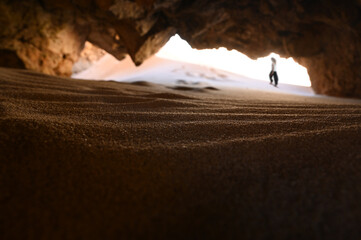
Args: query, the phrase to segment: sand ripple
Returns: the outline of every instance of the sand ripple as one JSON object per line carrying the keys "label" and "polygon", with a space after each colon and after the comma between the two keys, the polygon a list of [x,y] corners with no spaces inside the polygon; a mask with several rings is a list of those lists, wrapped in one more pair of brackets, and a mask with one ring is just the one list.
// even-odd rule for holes
{"label": "sand ripple", "polygon": [[361,104],[347,100],[272,94],[240,89],[236,92],[216,91],[180,91],[141,81],[127,84],[114,82],[86,81],[52,77],[31,72],[0,69],[0,222],[4,239],[39,238],[49,239],[72,238],[106,239],[121,238],[129,239],[138,238],[184,239],[191,238],[234,238],[247,239],[270,238],[361,238],[359,224],[361,220],[361,186]]}

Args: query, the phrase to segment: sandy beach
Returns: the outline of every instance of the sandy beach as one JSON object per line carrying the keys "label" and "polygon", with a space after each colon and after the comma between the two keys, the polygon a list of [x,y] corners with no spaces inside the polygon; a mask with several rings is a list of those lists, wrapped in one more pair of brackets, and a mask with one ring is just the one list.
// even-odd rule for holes
{"label": "sandy beach", "polygon": [[298,95],[241,88],[227,88],[209,84],[191,85],[180,84],[172,86],[150,83],[147,79],[135,78],[126,84],[113,81],[89,81],[47,76],[29,71],[0,68],[0,231],[1,239],[268,239],[357,239],[361,237],[361,101],[357,100]]}

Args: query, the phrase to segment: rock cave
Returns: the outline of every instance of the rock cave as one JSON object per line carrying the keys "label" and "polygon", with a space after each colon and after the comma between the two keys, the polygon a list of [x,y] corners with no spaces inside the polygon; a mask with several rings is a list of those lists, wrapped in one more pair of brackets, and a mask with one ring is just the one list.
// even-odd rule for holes
{"label": "rock cave", "polygon": [[[317,0],[62,0],[0,0],[0,238],[5,239],[309,239],[361,239],[361,60],[361,0]],[[291,57],[307,68],[315,94],[309,87],[302,87],[313,93],[307,96],[282,92],[283,84],[278,88],[264,81],[252,88],[257,79],[233,78],[230,72],[204,71],[198,65],[161,58],[155,54],[175,33],[197,49],[224,47],[237,50],[254,59],[275,52],[284,57]],[[107,60],[87,78],[70,76],[97,58],[114,60],[118,65],[109,66]],[[125,79],[97,77],[104,72],[120,71]],[[237,80],[238,85],[219,86],[215,83]],[[168,85],[150,80],[169,80],[173,75],[174,85]],[[143,66],[147,75],[136,75]],[[138,72],[130,78],[131,67]],[[151,59],[158,61],[158,70]]]}
{"label": "rock cave", "polygon": [[314,91],[319,94],[361,98],[361,5],[359,0],[345,1],[330,0],[314,1],[295,0],[289,1],[258,0],[226,1],[154,0],[111,0],[103,1],[99,0],[87,1],[78,0],[48,1],[36,0],[16,1],[1,1],[0,6],[1,11],[0,22],[3,27],[0,30],[0,46],[1,66],[30,69],[51,75],[70,76],[73,64],[77,61],[85,42],[88,41],[103,49],[121,61],[128,53],[137,66],[155,53],[176,33],[189,42],[191,46],[198,49],[224,47],[237,50],[253,58],[265,56],[274,51],[284,57],[292,57],[299,63],[308,69]]}

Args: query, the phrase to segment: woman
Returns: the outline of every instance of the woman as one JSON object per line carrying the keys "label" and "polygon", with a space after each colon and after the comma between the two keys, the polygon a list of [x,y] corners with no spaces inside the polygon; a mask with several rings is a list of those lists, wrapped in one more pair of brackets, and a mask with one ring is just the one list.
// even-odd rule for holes
{"label": "woman", "polygon": [[[276,63],[276,59],[272,57],[271,59],[272,63],[272,69],[269,75],[270,81],[270,85],[271,83],[272,85],[273,81],[274,78],[274,86],[277,87],[278,83],[277,67]],[[273,79],[271,78],[273,77]]]}

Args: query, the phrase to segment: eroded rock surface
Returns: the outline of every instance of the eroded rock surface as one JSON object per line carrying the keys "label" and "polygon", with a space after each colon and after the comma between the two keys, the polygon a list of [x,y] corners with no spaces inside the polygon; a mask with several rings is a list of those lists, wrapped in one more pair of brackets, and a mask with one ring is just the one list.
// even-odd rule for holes
{"label": "eroded rock surface", "polygon": [[309,1],[299,0],[282,1],[268,0],[231,0],[227,1],[215,0],[195,0],[94,0],[90,1],[78,0],[30,0],[26,1],[0,1],[0,24],[5,27],[0,28],[0,53],[2,60],[0,64],[4,66],[23,67],[55,75],[70,76],[73,64],[77,61],[86,40],[120,59],[129,54],[137,66],[155,53],[176,33],[186,40],[195,48],[211,48],[224,46],[230,49],[236,49],[253,58],[265,56],[274,51],[285,57],[292,57],[308,69],[314,90],[318,93],[339,96],[361,97],[361,4],[359,0],[342,1],[330,0]]}
{"label": "eroded rock surface", "polygon": [[78,61],[73,64],[72,71],[73,74],[79,73],[89,68],[96,62],[100,60],[103,56],[107,54],[104,50],[94,45],[89,42],[85,42],[84,48],[80,54]]}

